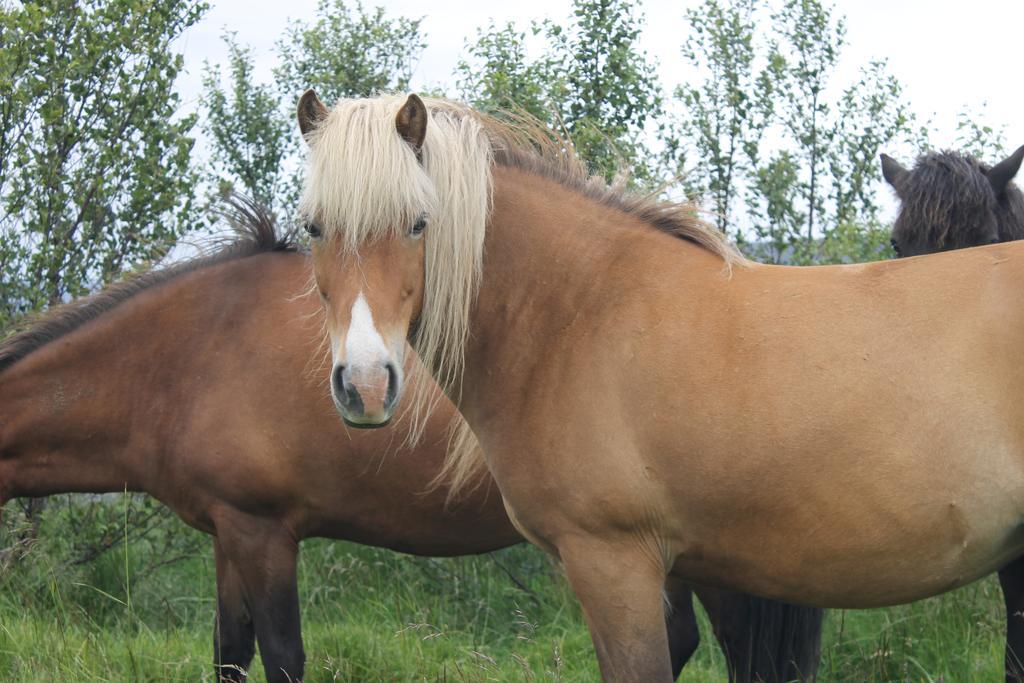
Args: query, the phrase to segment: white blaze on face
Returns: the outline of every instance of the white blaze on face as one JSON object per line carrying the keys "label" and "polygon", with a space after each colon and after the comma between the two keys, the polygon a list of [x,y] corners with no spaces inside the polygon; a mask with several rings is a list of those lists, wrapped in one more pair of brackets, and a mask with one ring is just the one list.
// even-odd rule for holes
{"label": "white blaze on face", "polygon": [[352,305],[348,327],[342,340],[332,346],[334,353],[334,369],[331,373],[337,373],[340,367],[344,368],[340,386],[336,375],[332,374],[332,392],[339,409],[344,413],[349,394],[345,386],[355,390],[361,401],[363,415],[350,415],[345,419],[357,419],[368,418],[368,423],[386,420],[390,415],[390,411],[401,392],[403,375],[402,366],[405,344],[404,337],[397,335],[390,346],[376,326],[371,309],[361,290]]}
{"label": "white blaze on face", "polygon": [[362,368],[371,367],[377,363],[386,362],[390,355],[387,346],[375,326],[370,308],[361,291],[352,305],[349,327],[346,336],[345,343],[346,363],[354,368]]}

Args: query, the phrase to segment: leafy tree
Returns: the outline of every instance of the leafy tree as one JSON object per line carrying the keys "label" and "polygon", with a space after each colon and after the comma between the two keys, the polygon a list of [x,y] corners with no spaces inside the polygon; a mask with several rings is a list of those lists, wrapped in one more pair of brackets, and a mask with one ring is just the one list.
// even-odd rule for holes
{"label": "leafy tree", "polygon": [[[784,190],[806,215],[802,231],[789,231],[792,263],[829,262],[884,255],[879,243],[878,210],[875,194],[879,173],[878,154],[881,149],[913,136],[913,117],[903,99],[901,84],[887,72],[887,62],[874,60],[862,68],[857,80],[844,88],[837,100],[828,97],[845,39],[845,20],[835,14],[834,7],[815,0],[790,0],[772,17],[784,62],[782,125],[801,171],[795,185]],[[864,233],[859,243],[851,237],[857,228]],[[864,251],[855,255],[858,243]]]}
{"label": "leafy tree", "polygon": [[305,89],[314,87],[325,102],[332,103],[340,98],[366,96],[382,91],[407,90],[414,66],[425,44],[420,27],[422,19],[388,18],[380,7],[368,12],[359,1],[352,9],[342,0],[320,0],[313,23],[292,22],[278,45],[281,62],[275,73],[279,91],[294,103]]}
{"label": "leafy tree", "polygon": [[636,174],[644,183],[653,180],[643,136],[645,127],[659,116],[662,101],[653,63],[638,47],[641,23],[634,4],[621,0],[574,0],[572,22],[566,27],[551,21],[531,25],[532,34],[544,36],[548,48],[537,60],[528,60],[524,45],[526,34],[509,25],[478,31],[476,42],[468,47],[469,59],[462,60],[457,71],[461,96],[484,109],[526,109],[555,127],[566,131],[592,170],[608,179]]}
{"label": "leafy tree", "polygon": [[805,179],[799,187],[806,209],[805,235],[808,245],[814,241],[816,216],[823,211],[822,173],[834,137],[831,125],[832,109],[825,92],[839,59],[840,52],[845,43],[845,22],[842,17],[833,18],[833,9],[818,0],[788,0],[772,20],[781,40],[785,63],[785,79],[783,124],[793,140],[795,156],[801,161]]}
{"label": "leafy tree", "polygon": [[293,118],[287,115],[284,99],[273,86],[254,82],[252,53],[249,49],[238,44],[234,33],[223,37],[229,49],[229,90],[222,89],[218,70],[209,64],[204,68],[202,102],[205,111],[204,126],[213,150],[211,162],[220,191],[239,190],[258,201],[273,215],[280,206],[287,210],[297,202],[298,190],[295,174],[288,171],[287,160],[298,153]]}
{"label": "leafy tree", "polygon": [[957,117],[956,134],[953,145],[954,149],[961,151],[989,164],[995,163],[1006,155],[1007,151],[1006,131],[1004,126],[993,126],[987,122],[986,109],[984,103],[978,111],[965,108],[958,113]]}
{"label": "leafy tree", "polygon": [[733,1],[706,0],[700,6],[685,12],[689,30],[681,51],[684,57],[704,75],[702,82],[681,84],[674,93],[682,106],[680,132],[670,134],[666,150],[681,172],[683,139],[688,142],[699,162],[685,177],[689,193],[704,196],[710,202],[718,228],[724,232],[729,231],[734,200],[739,192],[742,177],[759,166],[761,140],[775,113],[775,91],[781,76],[782,61],[774,51],[766,58],[758,54],[757,35],[757,14],[765,8],[762,0],[739,0]]}
{"label": "leafy tree", "polygon": [[5,95],[0,104],[0,274],[4,296],[0,297],[0,327],[26,312],[84,293],[133,264],[156,257],[193,225],[195,173],[189,166],[195,116],[181,116],[172,86],[183,60],[172,48],[172,41],[202,16],[206,4],[173,0],[40,0],[32,3],[0,4],[0,85]]}
{"label": "leafy tree", "polygon": [[837,104],[837,113],[831,136],[833,143],[827,155],[832,189],[832,224],[838,226],[854,223],[869,224],[877,220],[878,208],[875,195],[879,173],[878,153],[895,142],[897,138],[909,132],[913,118],[902,96],[902,85],[888,73],[886,61],[872,61],[862,71],[859,80],[846,88]]}
{"label": "leafy tree", "polygon": [[[774,263],[791,260],[793,242],[801,235],[807,216],[799,210],[797,193],[800,171],[798,160],[786,149],[772,154],[769,160],[753,170],[748,200],[751,210],[750,216],[752,223],[751,230],[754,240],[753,248],[747,248],[754,257]],[[744,231],[737,230],[738,242],[744,247],[746,240]]]}
{"label": "leafy tree", "polygon": [[578,150],[596,172],[610,179],[629,169],[644,179],[649,179],[646,163],[647,150],[640,137],[647,122],[657,115],[662,103],[654,65],[638,47],[641,21],[635,9],[636,4],[625,0],[575,0],[573,4],[574,22],[566,30],[551,23],[546,26],[548,38],[559,50],[560,66],[564,70],[565,90],[559,102],[562,118]]}
{"label": "leafy tree", "polygon": [[293,214],[301,184],[301,144],[294,121],[294,108],[301,93],[312,86],[327,103],[341,98],[371,95],[382,90],[407,90],[414,64],[424,45],[419,19],[387,18],[381,8],[366,10],[360,2],[351,7],[340,0],[321,0],[312,23],[292,22],[277,46],[279,60],[273,84],[257,83],[254,78],[252,53],[231,34],[224,36],[229,49],[228,80],[222,87],[218,69],[208,64],[204,76],[204,125],[211,141],[211,164],[216,172],[214,180],[218,190],[239,189],[258,199],[278,217],[286,220]]}
{"label": "leafy tree", "polygon": [[[702,82],[681,85],[676,91],[683,108],[681,134],[667,136],[666,148],[677,160],[692,152],[701,162],[687,177],[686,190],[704,198],[715,213],[719,228],[732,231],[756,257],[778,262],[805,263],[845,259],[841,250],[854,248],[853,232],[863,229],[865,243],[874,244],[878,210],[875,194],[880,148],[911,136],[913,123],[897,80],[888,74],[885,62],[871,62],[862,69],[857,80],[834,95],[836,69],[845,40],[844,20],[832,6],[818,0],[786,0],[773,14],[765,0],[707,0],[686,14],[691,28],[682,53],[702,74]],[[735,200],[744,196],[746,212],[734,219]],[[872,245],[865,253],[879,254]]]}
{"label": "leafy tree", "polygon": [[[467,45],[468,58],[463,56],[456,68],[457,87],[461,97],[467,102],[481,110],[525,112],[541,120],[550,121],[554,111],[555,94],[565,89],[564,80],[549,55],[532,62],[526,56],[526,34],[510,22],[498,28],[493,22],[485,29],[478,29],[475,42]],[[541,27],[535,23],[532,29],[534,35],[540,32]]]}

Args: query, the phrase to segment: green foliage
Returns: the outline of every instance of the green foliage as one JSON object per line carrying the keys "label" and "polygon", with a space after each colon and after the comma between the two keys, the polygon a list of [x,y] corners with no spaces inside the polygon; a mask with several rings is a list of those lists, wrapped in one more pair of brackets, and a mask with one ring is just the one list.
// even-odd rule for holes
{"label": "green foliage", "polygon": [[880,175],[879,152],[894,142],[897,136],[909,134],[913,118],[902,95],[902,87],[898,80],[886,72],[887,64],[883,61],[872,61],[861,72],[859,80],[846,88],[837,104],[837,114],[831,136],[833,143],[827,151],[827,161],[831,188],[832,224],[841,226],[854,222],[869,223],[876,220],[879,208],[874,197]]}
{"label": "green foliage", "polygon": [[197,178],[190,165],[194,116],[180,114],[172,84],[182,65],[182,57],[171,49],[171,42],[202,16],[205,3],[168,0],[46,0],[0,5],[0,86],[5,94],[0,106],[0,275],[3,281],[0,327],[29,311],[81,295],[133,264],[159,257],[178,237],[194,226],[193,193]]}
{"label": "green foliage", "polygon": [[[477,29],[476,42],[467,44],[468,58],[461,59],[456,68],[457,85],[461,98],[479,109],[500,115],[502,111],[525,112],[541,121],[550,121],[554,112],[555,96],[566,88],[557,65],[549,54],[532,62],[526,57],[526,32],[518,31],[512,22],[499,27],[492,22],[486,29]],[[541,31],[541,27],[535,24],[531,30],[535,36]]]}
{"label": "green foliage", "polygon": [[877,222],[864,223],[860,222],[842,222],[829,229],[818,243],[813,263],[821,265],[827,264],[860,263],[881,260],[893,257],[890,241],[890,228]]}
{"label": "green foliage", "polygon": [[[878,227],[878,207],[874,194],[880,177],[878,155],[882,148],[911,136],[913,119],[903,98],[901,84],[888,73],[886,61],[871,61],[861,69],[857,81],[844,87],[837,99],[828,96],[836,87],[834,76],[845,42],[845,21],[832,6],[816,0],[789,0],[772,18],[778,38],[778,51],[785,65],[779,91],[783,101],[780,118],[798,171],[789,183],[771,187],[758,187],[750,203],[754,216],[765,203],[773,203],[785,214],[802,217],[802,224],[790,223],[773,231],[790,245],[789,262],[799,264],[872,260],[889,256],[888,249],[880,246],[884,237]],[[755,223],[755,230],[763,230],[765,222]]]}
{"label": "green foliage", "polygon": [[[754,221],[752,228],[754,243],[760,249],[750,254],[755,257],[773,263],[778,263],[788,259],[792,244],[802,233],[807,215],[799,210],[796,196],[800,175],[799,161],[787,149],[772,154],[768,160],[752,171],[748,201],[752,206],[750,216]],[[747,237],[742,230],[736,230],[737,241],[743,247]]]}
{"label": "green foliage", "polygon": [[231,189],[240,190],[262,202],[275,215],[286,222],[293,216],[301,186],[301,142],[295,121],[295,107],[301,93],[312,86],[328,104],[341,98],[367,96],[382,91],[407,89],[414,65],[425,44],[420,31],[421,19],[388,18],[382,9],[366,10],[360,2],[351,7],[341,0],[321,0],[311,23],[292,21],[277,46],[279,62],[274,71],[274,84],[258,83],[253,76],[253,55],[248,48],[239,44],[234,33],[225,36],[229,57],[227,85],[222,86],[218,66],[207,64],[203,80],[204,127],[209,136],[214,184],[220,194]]}
{"label": "green foliage", "polygon": [[[676,172],[683,175],[690,194],[704,195],[713,211],[718,229],[728,233],[734,203],[742,176],[759,168],[761,140],[774,115],[777,83],[781,77],[782,61],[774,54],[762,59],[756,41],[757,25],[755,16],[760,4],[759,0],[738,0],[724,3],[717,0],[706,0],[700,7],[687,10],[686,16],[690,29],[682,47],[682,56],[704,74],[704,81],[679,85],[674,93],[682,106],[680,130],[669,133],[668,159],[676,164]],[[688,172],[683,167],[680,138],[688,140],[696,162]]]}
{"label": "green foliage", "polygon": [[594,172],[610,180],[624,172],[634,172],[641,180],[650,178],[645,166],[647,151],[640,138],[646,123],[657,115],[662,104],[653,63],[638,47],[641,22],[634,3],[623,0],[575,0],[573,8],[574,23],[565,29],[549,23],[546,27],[548,40],[559,49],[565,81],[565,91],[559,103],[563,121],[583,158],[587,160]]}
{"label": "green foliage", "polygon": [[997,163],[1005,157],[1009,151],[1007,146],[1005,126],[995,126],[986,122],[986,115],[985,104],[977,112],[965,108],[957,114],[957,133],[954,143],[953,148],[989,164]]}
{"label": "green foliage", "polygon": [[314,87],[325,102],[331,103],[341,98],[367,96],[382,91],[407,90],[413,67],[425,43],[420,31],[421,19],[388,18],[380,7],[368,12],[359,1],[352,10],[343,0],[320,0],[313,23],[292,22],[278,45],[281,62],[275,73],[279,90],[293,105],[307,88]]}
{"label": "green foliage", "polygon": [[837,64],[841,50],[845,43],[845,24],[843,18],[833,18],[833,8],[815,0],[790,0],[772,17],[775,30],[780,40],[781,55],[785,63],[783,71],[783,104],[781,122],[793,143],[793,152],[803,170],[804,180],[797,184],[797,196],[806,209],[805,241],[797,246],[806,250],[815,238],[815,219],[824,211],[823,168],[835,135],[832,117],[833,108],[828,101],[825,92]]}
{"label": "green foliage", "polygon": [[[708,0],[686,14],[691,29],[681,52],[698,69],[702,80],[676,89],[683,110],[681,127],[667,136],[666,152],[679,168],[692,155],[685,185],[689,194],[703,198],[715,214],[719,229],[733,233],[754,256],[774,262],[809,263],[851,259],[855,252],[880,258],[885,252],[875,250],[878,209],[875,193],[879,177],[877,156],[882,147],[913,137],[913,122],[898,81],[888,73],[885,61],[872,61],[861,70],[857,80],[839,90],[834,77],[845,41],[844,20],[831,5],[817,0],[787,0],[774,13],[766,0]],[[746,210],[737,217],[736,202],[742,196]],[[836,250],[843,246],[853,251],[841,255]]]}
{"label": "green foliage", "polygon": [[638,46],[642,22],[634,4],[621,0],[574,0],[572,21],[566,27],[549,20],[531,27],[532,34],[544,37],[547,48],[538,60],[527,59],[524,33],[509,25],[478,31],[476,42],[468,46],[469,59],[461,61],[457,70],[461,97],[489,111],[503,108],[523,109],[567,133],[593,172],[609,180],[627,180],[633,177],[646,185],[654,182],[648,150],[643,138],[644,128],[659,117],[662,101],[653,63]]}
{"label": "green foliage", "polygon": [[220,84],[219,70],[207,63],[204,70],[202,104],[205,110],[204,126],[213,150],[211,162],[221,192],[239,190],[260,202],[272,215],[279,206],[292,207],[297,201],[298,189],[296,180],[287,168],[286,161],[298,152],[293,118],[286,115],[281,96],[272,86],[255,82],[253,75],[253,58],[250,50],[239,45],[234,34],[227,34],[224,38],[229,50],[229,90],[225,91]]}

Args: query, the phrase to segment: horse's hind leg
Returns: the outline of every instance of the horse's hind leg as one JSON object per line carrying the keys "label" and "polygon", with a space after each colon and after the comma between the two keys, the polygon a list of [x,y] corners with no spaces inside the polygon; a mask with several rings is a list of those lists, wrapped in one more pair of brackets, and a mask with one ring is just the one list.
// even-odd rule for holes
{"label": "horse's hind leg", "polygon": [[218,599],[214,633],[214,661],[219,683],[240,683],[246,679],[246,673],[255,652],[255,632],[244,598],[241,577],[215,539],[214,550]]}
{"label": "horse's hind leg", "polygon": [[1019,558],[1000,570],[998,574],[1003,593],[1006,612],[1005,678],[1008,683],[1021,683],[1024,679],[1024,558]]}
{"label": "horse's hind leg", "polygon": [[806,681],[815,679],[820,659],[820,642],[824,610],[795,605],[736,592],[697,587],[695,591],[706,610],[726,659],[730,680],[739,683],[784,683],[790,681]]}
{"label": "horse's hind leg", "polygon": [[236,568],[241,581],[245,602],[248,606],[268,683],[292,683],[302,680],[305,657],[302,646],[296,569],[298,544],[278,520],[267,520],[239,513],[224,516],[216,520],[218,544],[231,564]]}
{"label": "horse's hind leg", "polygon": [[665,584],[665,595],[668,602],[668,610],[666,614],[666,622],[673,678],[678,678],[682,670],[699,646],[700,636],[692,601],[692,591],[689,585],[673,577],[667,577]]}

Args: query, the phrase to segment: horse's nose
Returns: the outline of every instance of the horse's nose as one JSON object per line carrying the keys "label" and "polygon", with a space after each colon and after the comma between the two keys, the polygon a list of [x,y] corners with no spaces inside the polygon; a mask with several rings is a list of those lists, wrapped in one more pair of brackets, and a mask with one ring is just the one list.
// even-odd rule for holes
{"label": "horse's nose", "polygon": [[334,369],[331,376],[332,392],[343,417],[350,425],[364,427],[382,426],[387,423],[397,402],[400,386],[400,376],[394,364],[390,361],[367,368],[357,368],[350,365],[338,364]]}

